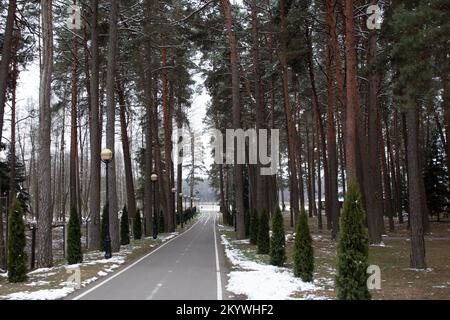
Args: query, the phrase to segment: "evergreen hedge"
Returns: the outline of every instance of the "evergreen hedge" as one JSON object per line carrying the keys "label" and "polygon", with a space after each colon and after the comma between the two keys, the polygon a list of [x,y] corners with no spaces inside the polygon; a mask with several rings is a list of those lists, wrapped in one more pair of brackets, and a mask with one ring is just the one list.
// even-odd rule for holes
{"label": "evergreen hedge", "polygon": [[303,208],[299,217],[299,221],[297,225],[296,235],[294,245],[294,275],[302,279],[302,281],[309,282],[313,281],[314,263],[314,253],[313,249],[312,240],[308,224],[308,218],[305,210]]}
{"label": "evergreen hedge", "polygon": [[23,219],[23,209],[20,203],[17,199],[14,199],[10,212],[8,228],[8,281],[12,283],[19,283],[27,280],[27,256],[25,250],[26,244],[25,227]]}
{"label": "evergreen hedge", "polygon": [[136,212],[136,213],[133,226],[133,235],[135,240],[140,240],[142,237],[142,224],[141,213],[139,209]]}
{"label": "evergreen hedge", "polygon": [[123,207],[122,214],[120,224],[120,241],[121,245],[128,245],[130,242],[130,234],[129,223],[129,219],[126,206]]}
{"label": "evergreen hedge", "polygon": [[368,260],[369,241],[367,229],[365,226],[365,214],[362,207],[361,194],[357,182],[350,182],[346,196],[341,217],[340,226],[341,230],[338,236],[337,268],[336,281],[336,288],[337,298],[343,300],[366,300],[371,298],[367,285],[368,276],[366,272],[369,265]]}
{"label": "evergreen hedge", "polygon": [[71,205],[69,222],[68,224],[67,247],[67,260],[69,265],[81,263],[83,260],[83,256],[81,242],[81,226],[79,216],[76,209],[74,205]]}
{"label": "evergreen hedge", "polygon": [[271,240],[270,249],[270,263],[275,266],[279,266],[279,267],[283,266],[286,261],[285,241],[285,237],[283,216],[280,209],[278,207],[272,220],[272,232],[273,232]]}

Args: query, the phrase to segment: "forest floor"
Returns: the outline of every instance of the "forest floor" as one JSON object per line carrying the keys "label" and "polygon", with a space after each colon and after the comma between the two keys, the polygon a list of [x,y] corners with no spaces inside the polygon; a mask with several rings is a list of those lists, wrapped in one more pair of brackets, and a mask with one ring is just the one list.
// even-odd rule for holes
{"label": "forest floor", "polygon": [[[428,269],[420,271],[409,268],[410,241],[406,224],[401,225],[397,223],[395,232],[383,237],[383,244],[370,246],[369,253],[369,264],[380,266],[382,283],[381,290],[372,291],[372,298],[376,300],[413,299],[450,299],[450,220],[442,222],[431,222],[431,233],[426,236],[426,257]],[[316,218],[311,218],[310,223],[311,232],[314,244],[315,260],[315,279],[311,288],[306,287],[300,282],[297,289],[292,291],[286,298],[299,299],[335,299],[334,280],[336,273],[336,243],[331,240],[330,230],[318,230]],[[230,241],[234,250],[237,251],[249,261],[269,265],[269,257],[256,254],[256,247],[246,242]],[[278,269],[281,273],[293,271],[293,241],[287,241],[287,258],[286,268]],[[234,239],[234,230],[222,226],[221,234],[229,239]],[[289,216],[285,214],[285,226],[286,234],[293,234]],[[251,299],[251,292],[246,296]]]}
{"label": "forest floor", "polygon": [[[13,284],[8,282],[6,274],[0,274],[0,300],[50,300],[61,299],[76,291],[75,283],[69,282],[69,277],[74,274],[73,270],[79,267],[80,273],[81,288],[101,279],[116,271],[155,249],[160,245],[188,229],[197,219],[197,217],[185,226],[184,230],[178,227],[175,233],[165,234],[160,234],[156,240],[151,237],[144,238],[140,240],[131,240],[130,245],[122,246],[120,252],[114,253],[112,258],[108,260],[104,260],[104,253],[98,251],[85,253],[83,263],[68,267],[65,260],[61,256],[55,259],[55,266],[51,268],[45,268],[32,271],[28,274],[28,279],[25,283]],[[54,238],[54,245],[62,241],[62,237]]]}

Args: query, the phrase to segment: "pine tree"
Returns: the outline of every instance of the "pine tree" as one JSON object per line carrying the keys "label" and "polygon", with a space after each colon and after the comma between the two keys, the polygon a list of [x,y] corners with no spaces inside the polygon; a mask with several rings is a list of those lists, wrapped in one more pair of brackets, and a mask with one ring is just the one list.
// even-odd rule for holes
{"label": "pine tree", "polygon": [[337,298],[345,300],[357,300],[370,299],[370,293],[367,287],[368,249],[369,240],[367,230],[364,224],[364,212],[362,206],[361,196],[358,185],[354,182],[350,182],[343,209],[341,219],[341,230],[338,239],[338,254],[336,282],[336,288]]}
{"label": "pine tree", "polygon": [[281,212],[280,208],[277,208],[276,212],[272,219],[272,232],[273,232],[271,240],[270,249],[271,264],[275,266],[283,266],[286,260],[285,241],[285,237],[283,216]]}
{"label": "pine tree", "polygon": [[254,245],[257,245],[258,237],[258,228],[259,222],[258,215],[256,210],[253,210],[251,215],[250,228],[250,243]]}
{"label": "pine tree", "polygon": [[259,222],[258,237],[258,253],[261,254],[269,254],[270,252],[270,247],[269,220],[268,215],[266,211],[263,211],[261,218]]}
{"label": "pine tree", "polygon": [[109,223],[109,208],[108,204],[106,204],[103,209],[101,220],[101,224],[100,241],[100,248],[103,250],[105,250],[105,240],[107,227]]}
{"label": "pine tree", "polygon": [[68,228],[67,245],[67,260],[69,265],[74,264],[81,263],[83,260],[83,256],[81,244],[81,227],[79,217],[77,212],[75,206],[71,206]]}
{"label": "pine tree", "polygon": [[133,226],[133,231],[134,239],[136,240],[140,240],[142,237],[142,228],[141,213],[139,209],[138,209],[135,216],[135,220]]}
{"label": "pine tree", "polygon": [[130,244],[130,235],[129,224],[127,208],[125,205],[122,212],[121,221],[121,245],[126,245]]}
{"label": "pine tree", "polygon": [[294,246],[294,275],[300,278],[306,282],[310,282],[313,280],[314,262],[314,253],[313,249],[312,240],[310,233],[306,211],[303,209],[301,212],[297,226],[295,241]]}
{"label": "pine tree", "polygon": [[17,283],[26,281],[27,277],[27,269],[26,265],[27,261],[27,256],[25,252],[26,242],[24,221],[23,220],[23,210],[18,200],[14,199],[9,217],[8,234],[8,280],[12,283]]}

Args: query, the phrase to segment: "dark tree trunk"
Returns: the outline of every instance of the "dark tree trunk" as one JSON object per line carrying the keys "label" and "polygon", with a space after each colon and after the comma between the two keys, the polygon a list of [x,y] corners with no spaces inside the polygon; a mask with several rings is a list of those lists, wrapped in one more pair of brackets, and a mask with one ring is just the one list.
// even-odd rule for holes
{"label": "dark tree trunk", "polygon": [[291,195],[294,214],[296,216],[299,212],[299,196],[297,175],[296,152],[297,152],[296,147],[298,143],[296,142],[297,136],[297,130],[294,124],[293,114],[289,94],[289,77],[287,59],[287,51],[288,39],[285,6],[285,0],[280,0],[280,9],[281,31],[281,51],[280,56],[282,72],[283,90],[283,103],[286,116],[286,120],[288,135],[288,161],[291,172],[291,176],[292,190]]}
{"label": "dark tree trunk", "polygon": [[345,140],[346,158],[347,180],[350,182],[358,182],[357,147],[358,141],[357,124],[359,117],[360,108],[358,100],[357,66],[356,36],[353,7],[353,0],[343,0],[344,4],[345,36],[346,77],[347,104],[345,126]]}
{"label": "dark tree trunk", "polygon": [[42,58],[39,99],[40,110],[39,117],[39,130],[37,176],[39,213],[38,214],[37,237],[37,267],[42,268],[51,267],[53,263],[52,248],[52,228],[53,212],[51,194],[51,153],[51,86],[53,67],[53,28],[52,5],[52,0],[41,0],[42,45]]}
{"label": "dark tree trunk", "polygon": [[[325,203],[329,209],[329,213],[331,217],[332,235],[332,239],[336,239],[339,228],[339,214],[338,191],[338,184],[337,177],[338,173],[337,152],[336,138],[335,115],[335,102],[334,85],[333,64],[333,59],[340,62],[340,58],[335,58],[340,54],[333,45],[336,31],[336,19],[332,0],[327,0],[326,4],[328,36],[327,61],[326,65],[327,79],[327,144],[328,166],[328,178],[329,202]],[[340,72],[340,65],[335,64],[336,73]]]}
{"label": "dark tree trunk", "polygon": [[[237,43],[236,36],[233,29],[233,20],[231,12],[231,5],[229,0],[222,0],[224,12],[225,22],[229,40],[231,65],[232,85],[233,122],[233,129],[238,129],[242,128],[241,119],[240,90],[239,65],[237,49]],[[244,195],[243,166],[235,163],[235,177],[236,211],[236,224],[237,238],[238,240],[245,239],[245,228]],[[236,152],[235,154],[235,160],[236,158]]]}
{"label": "dark tree trunk", "polygon": [[[116,61],[118,54],[118,27],[119,1],[115,0],[111,0],[110,5],[111,3],[109,26],[108,56],[106,92],[107,114],[106,137],[106,146],[111,150],[115,151],[115,106],[116,108],[115,93]],[[109,218],[111,242],[111,247],[113,252],[118,252],[120,249],[118,212],[116,174],[116,166],[114,158],[109,164],[109,176],[108,180],[109,196],[108,205],[109,203]]]}
{"label": "dark tree trunk", "polygon": [[420,186],[421,172],[419,164],[419,151],[417,137],[418,132],[417,128],[418,114],[418,109],[414,106],[410,106],[407,111],[407,132],[408,148],[407,152],[408,156],[408,175],[410,216],[411,232],[411,268],[420,269],[426,269],[424,235],[422,217],[422,207],[420,192]]}

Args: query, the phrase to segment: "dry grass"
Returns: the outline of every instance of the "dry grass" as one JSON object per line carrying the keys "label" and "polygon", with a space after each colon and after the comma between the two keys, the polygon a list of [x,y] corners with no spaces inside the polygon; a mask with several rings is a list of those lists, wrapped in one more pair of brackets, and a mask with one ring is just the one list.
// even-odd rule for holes
{"label": "dry grass", "polygon": [[[410,244],[406,223],[402,225],[396,224],[396,232],[388,234],[388,237],[384,237],[384,246],[371,246],[369,250],[369,262],[374,265],[378,265],[381,269],[382,289],[377,291],[372,291],[373,299],[386,299],[390,300],[399,299],[450,299],[450,222],[432,222],[431,223],[431,234],[426,236],[426,258],[429,268],[425,271],[410,270],[409,265]],[[330,232],[326,228],[325,216],[323,220],[325,230],[319,230],[317,226],[317,218],[312,218],[309,222],[314,243],[315,261],[315,282],[324,289],[313,294],[335,299],[334,284],[336,257],[336,243],[331,240]],[[255,246],[244,244],[235,244],[234,246],[239,248],[247,258],[261,262],[268,263],[268,257],[257,255]],[[293,242],[287,242],[287,267],[293,268]],[[285,227],[286,233],[293,233],[290,223],[290,216],[285,214]],[[304,297],[305,291],[293,297]],[[227,236],[232,237],[233,233],[228,232]]]}

